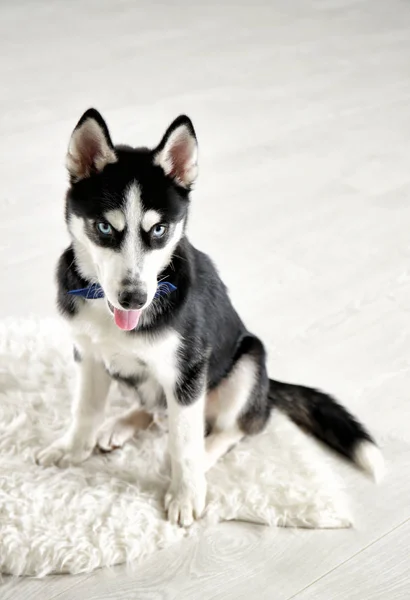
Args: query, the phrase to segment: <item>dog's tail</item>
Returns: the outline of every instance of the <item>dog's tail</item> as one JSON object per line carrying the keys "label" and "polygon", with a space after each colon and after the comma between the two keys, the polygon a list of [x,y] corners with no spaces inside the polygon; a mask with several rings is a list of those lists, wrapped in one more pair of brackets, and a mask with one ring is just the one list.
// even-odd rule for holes
{"label": "dog's tail", "polygon": [[370,435],[361,423],[342,406],[330,396],[312,388],[269,380],[269,401],[303,430],[353,462],[373,477],[375,481],[380,481],[384,473],[384,462],[381,452]]}

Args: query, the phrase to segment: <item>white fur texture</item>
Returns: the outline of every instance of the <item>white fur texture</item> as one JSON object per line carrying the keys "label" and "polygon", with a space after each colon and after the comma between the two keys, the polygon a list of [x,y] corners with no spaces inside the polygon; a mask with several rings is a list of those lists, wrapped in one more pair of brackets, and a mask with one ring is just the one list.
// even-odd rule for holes
{"label": "white fur texture", "polygon": [[[71,341],[62,322],[51,320],[0,321],[0,571],[8,573],[40,576],[53,572],[79,573],[100,567],[138,560],[189,535],[194,535],[209,524],[222,520],[242,520],[280,526],[333,528],[350,526],[351,520],[340,485],[324,458],[308,439],[279,414],[265,433],[242,442],[215,466],[207,475],[208,486],[207,507],[204,518],[187,530],[166,521],[163,500],[170,482],[166,432],[154,426],[141,432],[122,449],[106,455],[96,453],[81,466],[65,469],[40,467],[35,464],[34,455],[68,428],[74,373]],[[111,393],[112,403],[110,414],[118,414],[130,403],[114,385]]]}
{"label": "white fur texture", "polygon": [[382,480],[385,474],[385,464],[383,456],[379,448],[371,442],[367,441],[362,441],[357,447],[354,455],[354,459],[357,464],[374,479],[377,484]]}

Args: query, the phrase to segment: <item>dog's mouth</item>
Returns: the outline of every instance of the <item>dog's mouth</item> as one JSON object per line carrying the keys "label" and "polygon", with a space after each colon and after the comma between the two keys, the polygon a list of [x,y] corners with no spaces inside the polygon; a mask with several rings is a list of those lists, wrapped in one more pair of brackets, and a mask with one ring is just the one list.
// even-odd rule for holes
{"label": "dog's mouth", "polygon": [[130,331],[136,328],[138,324],[140,317],[142,313],[142,310],[124,310],[118,309],[111,304],[107,298],[108,307],[114,317],[114,320],[117,326],[122,330],[126,331]]}

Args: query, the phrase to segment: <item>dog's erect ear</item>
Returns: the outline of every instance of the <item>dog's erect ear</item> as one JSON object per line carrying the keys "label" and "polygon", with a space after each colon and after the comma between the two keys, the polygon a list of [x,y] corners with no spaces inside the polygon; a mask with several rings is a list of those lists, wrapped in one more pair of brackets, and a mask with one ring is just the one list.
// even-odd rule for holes
{"label": "dog's erect ear", "polygon": [[71,181],[74,182],[88,177],[93,174],[101,172],[107,164],[116,162],[117,158],[114,149],[106,123],[98,111],[94,109],[89,109],[84,113],[73,132],[70,141],[66,159],[66,165],[69,172]]}
{"label": "dog's erect ear", "polygon": [[190,119],[184,115],[180,115],[168,128],[161,142],[154,152],[154,163],[162,168],[166,175],[174,179],[177,184],[187,189],[189,189],[195,180],[198,172],[197,161],[198,147],[194,128]]}

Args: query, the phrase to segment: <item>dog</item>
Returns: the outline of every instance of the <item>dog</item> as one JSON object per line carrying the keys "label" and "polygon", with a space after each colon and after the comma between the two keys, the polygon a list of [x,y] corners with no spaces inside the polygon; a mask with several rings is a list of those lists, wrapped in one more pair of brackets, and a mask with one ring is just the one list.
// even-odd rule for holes
{"label": "dog", "polygon": [[[378,479],[383,470],[383,458],[371,435],[343,406],[322,391],[269,379],[266,367],[266,352],[262,342],[246,328],[232,305],[226,289],[209,257],[195,248],[185,235],[191,192],[198,171],[198,144],[193,124],[187,116],[179,116],[168,128],[158,146],[153,149],[114,145],[105,121],[97,110],[91,108],[83,114],[72,134],[66,160],[70,183],[66,198],[65,217],[72,244],[61,255],[57,266],[58,309],[71,325],[79,374],[70,428],[61,438],[39,452],[37,460],[42,466],[78,464],[87,459],[96,447],[109,450],[122,445],[139,430],[151,427],[153,412],[164,410],[168,416],[171,483],[165,498],[165,509],[171,522],[187,527],[204,512],[206,500],[206,472],[222,456],[245,437],[257,434],[264,429],[274,409],[282,411],[301,428]],[[134,389],[140,399],[139,404],[120,417],[104,422],[107,395],[113,378]]]}

